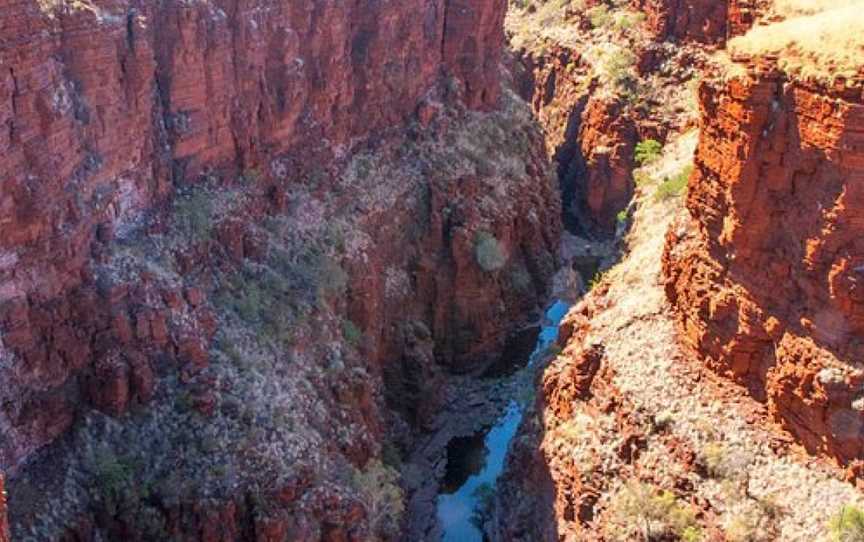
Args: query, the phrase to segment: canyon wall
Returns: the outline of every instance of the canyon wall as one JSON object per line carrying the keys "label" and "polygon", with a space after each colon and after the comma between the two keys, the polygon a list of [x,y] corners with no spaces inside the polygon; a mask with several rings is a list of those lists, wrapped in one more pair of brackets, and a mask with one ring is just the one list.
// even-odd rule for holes
{"label": "canyon wall", "polygon": [[499,86],[505,2],[451,0],[373,3],[245,1],[106,1],[22,2],[0,9],[0,63],[9,67],[0,84],[1,149],[0,255],[0,469],[7,470],[12,535],[42,539],[329,540],[398,539],[401,527],[395,502],[384,517],[364,481],[399,486],[399,473],[380,462],[406,452],[435,411],[448,374],[478,371],[497,358],[510,331],[535,314],[557,265],[561,202],[537,126],[525,104]]}
{"label": "canyon wall", "polygon": [[[547,135],[547,146],[557,165],[565,206],[565,218],[572,228],[608,236],[615,234],[619,213],[626,209],[634,194],[634,150],[638,141],[650,138],[665,141],[668,135],[680,132],[693,122],[695,112],[683,90],[704,61],[705,51],[726,43],[728,20],[734,16],[738,26],[744,29],[746,14],[753,14],[737,2],[728,3],[708,0],[636,0],[610,8],[605,2],[589,2],[585,10],[537,11],[540,15],[513,10],[507,24],[519,47],[514,69],[521,95],[530,102]],[[592,15],[598,9],[608,17]],[[542,18],[559,18],[552,24]],[[605,49],[596,47],[598,43],[609,44]],[[547,26],[560,25],[546,33]],[[540,19],[532,27],[531,17]]]}
{"label": "canyon wall", "polygon": [[[178,186],[233,171],[257,179],[263,192],[275,190],[272,179],[288,170],[293,178],[331,160],[345,156],[354,143],[410,119],[442,77],[452,76],[452,90],[474,109],[492,108],[499,96],[498,61],[503,44],[501,24],[506,3],[494,0],[473,5],[452,1],[345,5],[336,1],[280,3],[275,1],[165,2],[102,0],[90,2],[16,2],[0,9],[0,63],[7,67],[0,83],[0,119],[5,127],[0,136],[0,175],[5,180],[0,202],[0,379],[2,394],[0,466],[9,468],[69,427],[78,403],[105,403],[90,397],[84,375],[104,357],[118,335],[152,346],[168,345],[188,357],[201,358],[202,347],[169,335],[164,308],[137,314],[142,302],[125,299],[125,288],[98,288],[90,264],[111,251],[104,247],[128,237],[154,208],[163,208]],[[153,371],[139,361],[122,370],[139,384],[123,394],[147,400]],[[287,156],[274,171],[275,156]]]}
{"label": "canyon wall", "polygon": [[598,86],[589,84],[590,75],[578,51],[557,45],[542,55],[527,54],[522,58],[523,92],[530,100],[538,120],[546,131],[546,145],[556,164],[566,208],[565,218],[573,228],[607,234],[614,232],[617,213],[626,207],[633,195],[632,170],[634,166],[632,157],[637,138],[636,124],[628,113],[626,105],[619,99],[607,96],[594,96]]}
{"label": "canyon wall", "polygon": [[754,397],[766,402],[777,418],[811,450],[825,452],[851,464],[859,475],[864,449],[864,375],[859,361],[864,358],[864,240],[861,211],[864,197],[864,80],[838,80],[832,85],[809,82],[782,74],[765,61],[747,65],[748,73],[729,78],[708,79],[700,88],[701,134],[687,200],[688,216],[670,230],[664,261],[667,295],[677,311],[680,333],[693,352],[714,369],[743,383]]}

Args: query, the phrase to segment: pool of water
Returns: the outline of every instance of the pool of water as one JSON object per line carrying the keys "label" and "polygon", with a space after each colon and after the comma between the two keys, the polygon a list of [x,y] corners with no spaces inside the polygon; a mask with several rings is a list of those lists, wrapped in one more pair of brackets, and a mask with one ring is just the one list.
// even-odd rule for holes
{"label": "pool of water", "polygon": [[[501,417],[489,428],[468,437],[455,438],[450,441],[447,452],[447,470],[440,488],[437,505],[438,520],[442,526],[442,542],[483,542],[483,534],[473,520],[478,506],[486,495],[493,491],[497,479],[504,467],[505,458],[510,442],[515,435],[522,418],[525,405],[513,396]],[[570,306],[562,301],[557,301],[548,308],[533,350],[528,356],[527,365],[531,367],[557,338],[559,324]],[[533,379],[527,379],[527,385],[533,384]]]}

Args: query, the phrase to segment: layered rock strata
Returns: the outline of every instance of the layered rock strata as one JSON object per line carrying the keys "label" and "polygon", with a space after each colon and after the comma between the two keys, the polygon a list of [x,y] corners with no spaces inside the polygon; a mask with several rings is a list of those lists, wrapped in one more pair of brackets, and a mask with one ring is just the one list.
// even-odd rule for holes
{"label": "layered rock strata", "polygon": [[864,330],[864,255],[860,210],[864,204],[864,80],[837,81],[833,86],[788,77],[766,63],[750,66],[750,73],[725,80],[707,80],[700,89],[701,135],[687,201],[688,214],[669,234],[664,263],[667,294],[676,309],[682,339],[713,368],[743,383],[753,396],[768,403],[773,413],[811,450],[826,452],[859,466],[864,449],[862,398],[864,348],[860,339]]}
{"label": "layered rock strata", "polygon": [[393,457],[405,452],[434,412],[448,373],[482,370],[501,350],[508,332],[535,310],[556,267],[560,200],[537,129],[525,104],[499,87],[504,1],[345,5],[338,2],[103,2],[22,2],[0,9],[0,64],[7,67],[0,86],[2,196],[0,207],[0,468],[10,471],[10,518],[15,539],[352,540],[399,538],[399,513],[379,515],[377,482],[398,493]]}
{"label": "layered rock strata", "polygon": [[701,43],[712,44],[722,43],[726,38],[728,15],[727,17],[728,3],[709,0],[632,0],[631,5],[635,8],[645,13],[649,30],[659,39],[694,40]]}
{"label": "layered rock strata", "polygon": [[[6,66],[0,88],[0,119],[6,128],[0,135],[0,171],[5,183],[0,202],[0,300],[2,396],[0,466],[13,467],[36,448],[59,436],[71,424],[77,405],[90,403],[116,412],[100,398],[89,399],[86,373],[116,362],[106,359],[118,339],[133,360],[121,363],[134,384],[118,394],[146,402],[151,371],[135,352],[141,345],[170,346],[170,352],[201,361],[200,348],[173,334],[165,308],[138,309],[142,300],[127,296],[122,285],[108,290],[95,283],[91,265],[114,239],[124,240],[147,212],[170,199],[177,186],[232,170],[262,183],[265,193],[276,176],[298,177],[323,162],[345,155],[354,142],[409,119],[443,74],[453,75],[454,88],[472,108],[491,108],[499,95],[497,70],[502,41],[503,1],[490,1],[471,6],[443,1],[374,6],[300,2],[155,2],[106,0],[93,2],[17,2],[0,9],[0,63]],[[166,305],[196,308],[196,303],[179,293]],[[111,368],[105,382],[124,380]],[[273,157],[291,155],[274,170]]]}

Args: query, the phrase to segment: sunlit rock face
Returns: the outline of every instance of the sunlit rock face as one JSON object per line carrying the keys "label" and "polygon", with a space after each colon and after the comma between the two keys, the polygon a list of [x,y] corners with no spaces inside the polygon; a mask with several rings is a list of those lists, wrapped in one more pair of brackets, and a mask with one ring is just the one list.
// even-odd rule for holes
{"label": "sunlit rock face", "polygon": [[670,232],[664,264],[667,294],[678,312],[678,323],[684,339],[710,366],[743,382],[755,396],[768,402],[774,412],[810,449],[826,451],[846,461],[859,461],[864,448],[864,438],[860,391],[864,376],[856,362],[864,357],[864,249],[861,210],[864,205],[864,158],[861,129],[864,112],[861,81],[839,82],[834,87],[790,78],[769,67],[754,65],[747,76],[706,82],[700,92],[702,114],[701,135],[687,201],[689,217]]}

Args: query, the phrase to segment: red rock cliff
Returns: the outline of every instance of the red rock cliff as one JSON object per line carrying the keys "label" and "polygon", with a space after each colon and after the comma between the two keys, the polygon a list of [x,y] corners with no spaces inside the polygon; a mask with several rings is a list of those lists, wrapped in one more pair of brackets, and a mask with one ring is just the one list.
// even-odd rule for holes
{"label": "red rock cliff", "polygon": [[859,461],[864,451],[864,373],[859,365],[864,353],[864,236],[864,81],[838,82],[833,88],[791,79],[771,69],[755,70],[727,81],[711,80],[701,86],[702,130],[687,202],[689,217],[670,232],[664,263],[667,293],[677,312],[682,339],[713,368],[744,383],[753,395],[767,402],[778,418],[810,449],[826,451],[843,460]]}
{"label": "red rock cliff", "polygon": [[[112,388],[109,399],[93,397],[77,376],[94,366],[117,339],[171,344],[199,363],[206,355],[200,345],[169,336],[164,313],[112,308],[112,302],[126,298],[127,289],[99,289],[88,265],[113,238],[122,238],[142,215],[171,197],[175,185],[224,170],[250,171],[277,155],[290,155],[290,166],[298,171],[347,152],[355,142],[408,120],[443,75],[454,78],[452,87],[472,108],[492,108],[498,96],[497,65],[503,43],[501,21],[506,4],[499,0],[470,3],[446,0],[387,3],[294,2],[229,0],[205,3],[99,0],[69,3],[11,2],[0,9],[0,123],[0,177],[4,182],[0,202],[0,331],[0,467],[14,466],[30,452],[61,434],[72,422],[77,402],[90,400],[110,413],[133,399],[146,401],[152,393],[153,370],[138,358],[98,378],[97,391]],[[203,318],[202,336],[212,335],[213,316]]]}
{"label": "red rock cliff", "polygon": [[719,2],[715,0],[632,0],[633,7],[645,13],[649,30],[660,39],[670,38],[699,41],[705,43],[718,43],[725,40],[727,24],[727,2]]}

